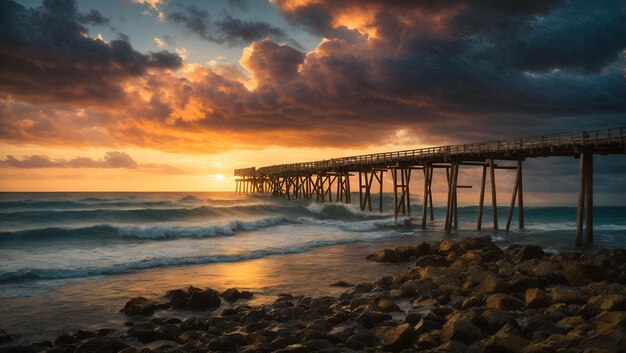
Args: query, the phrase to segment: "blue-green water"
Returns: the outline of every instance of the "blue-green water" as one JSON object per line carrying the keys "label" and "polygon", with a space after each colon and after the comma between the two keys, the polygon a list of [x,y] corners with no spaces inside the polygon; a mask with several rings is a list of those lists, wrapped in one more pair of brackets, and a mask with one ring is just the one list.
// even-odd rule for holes
{"label": "blue-green water", "polygon": [[[306,200],[291,201],[267,195],[245,196],[228,193],[1,193],[0,198],[0,329],[35,337],[91,325],[121,325],[124,319],[118,311],[128,297],[143,295],[157,297],[169,289],[190,284],[224,289],[231,286],[252,290],[261,298],[284,292],[330,294],[337,290],[328,285],[337,280],[357,282],[398,273],[408,265],[370,263],[364,260],[365,255],[380,248],[441,239],[454,239],[466,236],[491,235],[496,244],[527,243],[539,244],[551,252],[574,249],[576,209],[572,207],[526,207],[524,230],[517,229],[517,209],[510,232],[492,230],[491,208],[485,207],[482,232],[476,231],[477,207],[459,207],[459,229],[447,234],[443,229],[444,208],[435,207],[434,221],[425,229],[421,228],[419,199],[412,200],[411,217],[402,217],[395,221],[389,211],[392,205],[391,195],[384,195],[384,208],[388,213],[358,211],[358,194],[351,195],[355,204],[322,204]],[[594,211],[595,243],[589,249],[626,247],[626,207],[596,207]],[[501,230],[505,227],[507,208],[498,209]]]}

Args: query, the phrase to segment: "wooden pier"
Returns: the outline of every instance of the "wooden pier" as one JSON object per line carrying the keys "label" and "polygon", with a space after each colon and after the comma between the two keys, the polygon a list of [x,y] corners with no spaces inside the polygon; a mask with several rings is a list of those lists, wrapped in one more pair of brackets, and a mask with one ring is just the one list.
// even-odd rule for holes
{"label": "wooden pier", "polygon": [[401,215],[410,216],[410,182],[413,171],[420,171],[423,177],[421,225],[426,228],[428,216],[433,220],[432,191],[433,169],[445,169],[448,187],[445,226],[447,232],[458,226],[457,205],[457,193],[459,189],[472,187],[458,184],[459,168],[479,167],[482,171],[478,206],[479,206],[476,228],[481,229],[487,173],[489,171],[494,230],[499,230],[495,178],[497,169],[512,169],[516,171],[515,181],[507,216],[506,231],[510,229],[513,214],[517,201],[519,229],[524,227],[523,184],[523,162],[529,158],[564,156],[580,159],[576,244],[582,244],[584,226],[587,244],[593,242],[593,155],[626,154],[626,127],[607,129],[464,144],[362,155],[310,162],[276,165],[258,168],[253,167],[235,170],[237,193],[268,193],[293,199],[314,199],[318,202],[332,202],[334,190],[336,202],[351,203],[350,176],[358,176],[359,186],[359,204],[362,211],[372,211],[372,191],[378,190],[378,210],[383,213],[383,177],[385,172],[390,172],[393,185],[394,205],[392,210],[395,218]]}

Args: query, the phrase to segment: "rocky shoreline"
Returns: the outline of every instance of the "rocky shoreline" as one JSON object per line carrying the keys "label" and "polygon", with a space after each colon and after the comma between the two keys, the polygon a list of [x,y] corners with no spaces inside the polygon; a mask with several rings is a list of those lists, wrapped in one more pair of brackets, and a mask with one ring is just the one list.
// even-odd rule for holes
{"label": "rocky shoreline", "polygon": [[[0,352],[96,352],[100,353],[167,352],[414,352],[512,352],[516,353],[565,352],[626,352],[626,250],[603,250],[593,254],[582,252],[547,254],[539,246],[515,245],[500,250],[487,236],[453,241],[448,240],[382,250],[368,256],[369,261],[415,263],[408,271],[397,276],[382,278],[372,283],[351,284],[339,281],[333,285],[346,287],[346,291],[337,297],[312,297],[281,294],[273,304],[253,306],[245,304],[254,294],[232,288],[221,293],[210,289],[190,288],[171,290],[160,301],[140,297],[130,299],[121,310],[128,318],[125,333],[107,329],[62,334],[51,340],[22,345],[14,344],[11,334],[0,331]],[[174,316],[181,311],[198,313],[183,321]],[[164,310],[170,317],[150,318],[158,310]]]}

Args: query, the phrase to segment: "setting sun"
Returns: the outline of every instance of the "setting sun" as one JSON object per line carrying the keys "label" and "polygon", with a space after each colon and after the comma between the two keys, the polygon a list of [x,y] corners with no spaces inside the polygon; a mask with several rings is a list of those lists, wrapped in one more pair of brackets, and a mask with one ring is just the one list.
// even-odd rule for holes
{"label": "setting sun", "polygon": [[218,181],[224,181],[225,177],[223,174],[216,174],[215,176],[215,180]]}

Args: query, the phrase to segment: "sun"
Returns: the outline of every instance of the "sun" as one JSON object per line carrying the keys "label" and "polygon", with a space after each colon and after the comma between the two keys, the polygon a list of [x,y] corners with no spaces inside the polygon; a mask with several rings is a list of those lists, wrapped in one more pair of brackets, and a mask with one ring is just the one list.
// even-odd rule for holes
{"label": "sun", "polygon": [[215,177],[216,181],[223,181],[225,178],[226,177],[222,174],[216,174]]}

